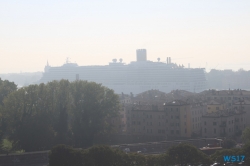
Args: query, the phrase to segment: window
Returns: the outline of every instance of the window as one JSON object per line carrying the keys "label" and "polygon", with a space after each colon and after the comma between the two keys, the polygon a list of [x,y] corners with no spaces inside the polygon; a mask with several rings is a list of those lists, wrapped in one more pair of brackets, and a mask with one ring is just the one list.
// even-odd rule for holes
{"label": "window", "polygon": [[207,131],[205,127],[204,129],[204,133],[208,132]]}
{"label": "window", "polygon": [[213,122],[213,125],[216,126],[218,124],[215,122]]}
{"label": "window", "polygon": [[206,125],[206,121],[205,120],[204,125]]}
{"label": "window", "polygon": [[171,134],[174,134],[174,130],[171,130]]}
{"label": "window", "polygon": [[179,134],[179,130],[176,130],[176,134]]}
{"label": "window", "polygon": [[214,127],[214,133],[216,133],[216,129]]}
{"label": "window", "polygon": [[185,129],[185,133],[187,133],[187,129]]}

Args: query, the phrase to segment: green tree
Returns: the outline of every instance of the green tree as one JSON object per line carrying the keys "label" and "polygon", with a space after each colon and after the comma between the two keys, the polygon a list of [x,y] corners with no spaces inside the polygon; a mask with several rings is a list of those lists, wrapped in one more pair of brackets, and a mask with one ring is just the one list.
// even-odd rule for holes
{"label": "green tree", "polygon": [[5,98],[11,93],[17,90],[17,85],[13,83],[15,82],[10,82],[7,80],[2,80],[0,77],[0,142],[3,138],[3,133],[5,132],[6,128],[6,124],[3,117],[2,108],[4,98]]}
{"label": "green tree", "polygon": [[110,131],[111,127],[108,121],[112,116],[117,115],[119,108],[119,103],[118,96],[111,90],[96,83],[84,81],[78,81],[70,83],[68,80],[63,80],[59,81],[54,81],[47,84],[31,85],[27,87],[21,88],[5,97],[0,114],[5,123],[6,129],[4,133],[9,139],[12,142],[15,149],[23,149],[27,151],[45,150],[50,149],[52,145],[59,144],[66,144],[81,147],[92,146],[95,135],[102,133],[107,133]]}
{"label": "green tree", "polygon": [[4,98],[10,94],[10,93],[15,91],[17,90],[17,86],[14,82],[10,82],[7,80],[2,80],[0,77],[0,105],[4,104],[3,103]]}
{"label": "green tree", "polygon": [[1,145],[0,152],[1,153],[5,153],[6,154],[11,153],[13,148],[12,147],[12,142],[8,141],[7,139],[3,139],[1,142],[0,147]]}
{"label": "green tree", "polygon": [[71,103],[73,102],[72,99],[72,92],[70,91],[71,83],[67,80],[62,80],[60,81],[54,81],[47,84],[47,88],[49,89],[50,93],[49,95],[52,101],[52,105],[51,105],[53,113],[53,127],[55,131],[55,144],[72,144],[72,132],[70,128],[70,125],[69,120],[71,119],[72,115],[72,107]]}
{"label": "green tree", "polygon": [[244,145],[243,149],[238,153],[241,155],[245,155],[245,161],[244,159],[245,164],[250,165],[250,142],[248,142]]}
{"label": "green tree", "polygon": [[250,127],[248,127],[244,129],[242,133],[242,139],[245,143],[250,141]]}
{"label": "green tree", "polygon": [[3,116],[7,124],[7,130],[5,134],[9,136],[10,141],[12,141],[14,149],[23,149],[27,151],[42,150],[46,150],[50,148],[54,133],[51,124],[51,112],[47,106],[49,105],[50,99],[46,98],[46,89],[44,84],[38,85],[32,85],[28,87],[22,88],[10,94],[4,101]]}
{"label": "green tree", "polygon": [[178,145],[170,148],[168,151],[169,156],[172,161],[170,161],[174,164],[178,164],[182,165],[191,164],[205,163],[209,163],[210,161],[206,155],[200,151],[195,147],[192,145],[184,143],[182,143]]}
{"label": "green tree", "polygon": [[225,139],[224,141],[223,139],[223,143],[222,147],[226,149],[230,149],[235,147],[236,146],[236,142],[234,140],[230,139]]}
{"label": "green tree", "polygon": [[129,166],[129,161],[128,163],[129,158],[128,155],[121,151],[117,149],[114,149],[108,146],[101,145],[97,146],[94,146],[84,151],[84,162],[86,166],[92,165],[99,166]]}
{"label": "green tree", "polygon": [[232,155],[234,156],[238,155],[242,155],[242,153],[241,149],[236,149],[237,148],[233,149],[225,149],[218,151],[217,151],[212,155],[211,156],[212,161],[222,163],[224,163],[224,156],[228,156]]}
{"label": "green tree", "polygon": [[171,165],[171,162],[168,154],[166,152],[165,154],[157,155],[150,155],[146,157],[147,165],[148,166],[166,166]]}
{"label": "green tree", "polygon": [[105,133],[110,132],[110,123],[108,123],[109,118],[113,117],[113,116],[118,114],[119,108],[119,103],[118,96],[114,94],[114,91],[98,84],[93,82],[81,81],[76,81],[71,84],[71,89],[73,100],[73,110],[72,129],[74,137],[75,145],[77,147],[87,147],[92,145],[94,140],[95,136],[101,133]]}
{"label": "green tree", "polygon": [[54,147],[53,147],[49,154],[49,165],[52,166],[84,166],[84,156],[82,152],[80,150],[76,150],[69,146],[65,145],[58,145]]}

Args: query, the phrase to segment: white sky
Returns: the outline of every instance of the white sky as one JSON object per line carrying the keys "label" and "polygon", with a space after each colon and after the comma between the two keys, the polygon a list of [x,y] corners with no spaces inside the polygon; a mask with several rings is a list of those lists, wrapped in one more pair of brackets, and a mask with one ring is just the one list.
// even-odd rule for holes
{"label": "white sky", "polygon": [[136,59],[136,49],[145,48],[148,54],[148,60],[156,61],[159,56],[162,61],[166,61],[166,57],[172,57],[172,61],[187,66],[189,62],[192,67],[203,67],[221,69],[229,69],[238,70],[240,67],[250,71],[250,0],[244,0],[132,0],[94,0],[90,1],[82,0],[0,0],[0,73],[28,72],[43,71],[47,59],[51,66],[61,66],[65,61],[66,57],[70,57],[72,62],[76,62],[80,65],[104,65],[109,63],[113,58],[122,58],[124,62],[128,63]]}

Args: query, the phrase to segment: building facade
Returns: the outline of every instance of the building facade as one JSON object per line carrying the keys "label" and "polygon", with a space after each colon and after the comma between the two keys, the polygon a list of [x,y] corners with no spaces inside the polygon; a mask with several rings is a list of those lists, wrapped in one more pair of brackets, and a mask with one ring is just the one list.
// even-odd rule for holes
{"label": "building facade", "polygon": [[232,110],[223,110],[215,112],[205,114],[207,115],[202,116],[202,137],[208,138],[217,137],[232,137],[237,136],[237,132],[240,130],[242,131],[245,127],[246,119],[243,117],[246,115],[245,112],[241,111],[240,112]]}

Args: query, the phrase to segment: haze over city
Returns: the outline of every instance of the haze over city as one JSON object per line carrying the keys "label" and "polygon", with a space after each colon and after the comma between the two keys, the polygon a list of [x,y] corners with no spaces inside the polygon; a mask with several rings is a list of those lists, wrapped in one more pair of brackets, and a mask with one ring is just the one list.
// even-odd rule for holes
{"label": "haze over city", "polygon": [[250,42],[250,2],[246,0],[239,1],[231,0],[223,1],[219,0],[201,1],[196,0],[190,1],[183,0],[177,1],[165,1],[161,0],[157,1],[98,1],[84,2],[79,0],[69,1],[28,1],[0,1],[0,54],[1,58],[0,65],[0,73],[14,73],[43,71],[48,59],[50,66],[60,66],[64,64],[66,57],[70,57],[71,61],[75,62],[79,65],[103,65],[107,64],[114,58],[122,58],[125,63],[130,63],[130,61],[135,61],[135,50],[142,48],[147,49],[148,60],[157,61],[158,56],[163,62],[168,57],[172,57],[172,62],[179,64],[183,64],[186,68],[190,62],[191,67],[199,67],[206,68],[208,72],[211,68],[222,69],[231,69],[236,70],[243,68],[250,71],[250,52],[249,48]]}

